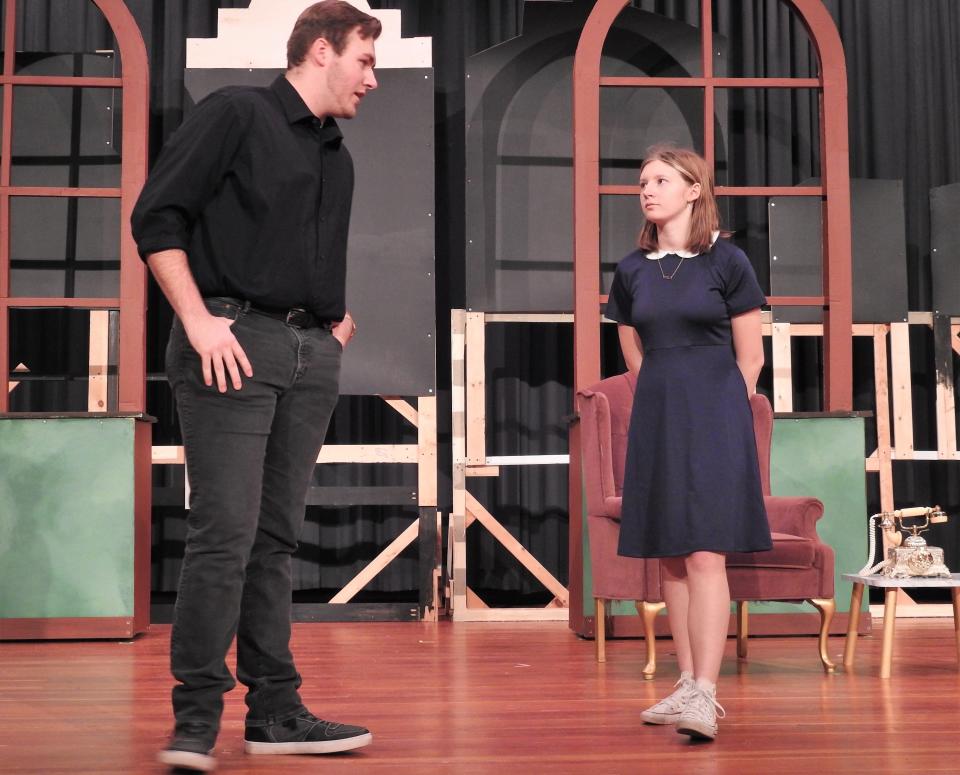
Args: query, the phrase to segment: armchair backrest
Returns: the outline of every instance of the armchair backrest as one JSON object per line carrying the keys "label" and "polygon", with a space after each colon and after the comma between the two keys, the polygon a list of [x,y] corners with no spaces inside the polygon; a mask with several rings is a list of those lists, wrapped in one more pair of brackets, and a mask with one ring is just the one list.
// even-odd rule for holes
{"label": "armchair backrest", "polygon": [[622,492],[629,425],[637,377],[629,372],[608,378],[578,393],[577,403],[580,416],[582,457],[588,512],[592,514],[605,514],[605,499],[620,496]]}
{"label": "armchair backrest", "polygon": [[773,422],[773,412],[769,401],[763,394],[756,393],[750,397],[750,403],[753,416],[753,422],[756,441],[763,494],[769,496],[771,492],[770,487],[770,463]]}

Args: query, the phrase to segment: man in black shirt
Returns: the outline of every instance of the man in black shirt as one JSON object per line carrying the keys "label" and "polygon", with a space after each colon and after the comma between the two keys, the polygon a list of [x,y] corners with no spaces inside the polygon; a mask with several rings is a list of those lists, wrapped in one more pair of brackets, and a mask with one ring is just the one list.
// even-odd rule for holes
{"label": "man in black shirt", "polygon": [[376,87],[374,42],[381,30],[379,21],[341,0],[325,0],[309,7],[297,20],[287,45],[288,70],[268,88],[236,87],[219,90],[201,102],[163,150],[135,207],[131,222],[138,247],[176,313],[167,351],[167,373],[177,402],[191,488],[186,546],[171,637],[171,669],[178,682],[173,691],[174,734],[159,760],[172,767],[211,771],[225,692],[235,685],[224,658],[235,635],[237,640],[237,677],[247,686],[245,747],[248,753],[328,753],[366,746],[373,738],[366,728],[320,720],[306,710],[298,692],[301,681],[290,651],[291,556],[297,547],[310,479],[337,398],[341,354],[357,327],[345,307],[346,246],[353,185],[353,166],[335,119],[353,117],[364,94]]}

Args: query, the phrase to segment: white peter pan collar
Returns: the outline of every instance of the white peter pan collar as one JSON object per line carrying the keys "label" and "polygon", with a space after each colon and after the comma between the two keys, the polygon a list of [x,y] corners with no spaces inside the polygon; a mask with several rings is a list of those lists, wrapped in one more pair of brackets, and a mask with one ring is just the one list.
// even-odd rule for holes
{"label": "white peter pan collar", "polygon": [[[668,255],[675,255],[681,258],[692,258],[700,254],[682,250],[673,252],[661,250],[659,251],[653,251],[646,253],[646,258],[653,260],[659,260]],[[711,247],[719,237],[719,231],[713,231],[711,241]]]}

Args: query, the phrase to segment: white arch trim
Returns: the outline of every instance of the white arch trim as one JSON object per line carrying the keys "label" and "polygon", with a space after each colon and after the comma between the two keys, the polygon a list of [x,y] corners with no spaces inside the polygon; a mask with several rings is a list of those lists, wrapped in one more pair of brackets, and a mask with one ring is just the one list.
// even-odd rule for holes
{"label": "white arch trim", "polygon": [[[218,9],[218,38],[193,38],[187,40],[186,65],[188,69],[233,68],[286,69],[286,42],[298,16],[314,0],[251,0],[248,8]],[[384,29],[376,44],[377,68],[428,68],[432,66],[431,53],[431,37],[401,38],[401,11],[393,9],[371,10],[366,0],[348,0],[352,5],[378,18]]]}

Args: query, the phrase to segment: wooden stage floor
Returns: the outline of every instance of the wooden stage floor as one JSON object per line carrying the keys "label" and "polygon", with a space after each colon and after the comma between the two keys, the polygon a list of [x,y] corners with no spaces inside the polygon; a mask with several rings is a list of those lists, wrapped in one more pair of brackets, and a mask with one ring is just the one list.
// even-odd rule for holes
{"label": "wooden stage floor", "polygon": [[[331,757],[251,757],[242,751],[242,692],[230,692],[216,754],[223,773],[518,773],[695,773],[699,775],[960,773],[960,680],[950,619],[899,621],[892,679],[878,679],[880,636],[861,637],[853,673],[822,674],[813,637],[751,639],[749,661],[738,663],[730,640],[718,697],[729,713],[715,744],[694,744],[670,728],[643,726],[637,714],[671,688],[677,672],[669,641],[660,640],[659,676],[650,683],[640,679],[642,645],[637,641],[609,641],[607,664],[595,665],[592,642],[579,640],[562,623],[368,623],[295,625],[295,644],[307,704],[317,715],[370,726],[375,742],[362,751]],[[134,642],[0,642],[0,773],[162,773],[153,758],[170,728],[167,626],[158,625]],[[831,638],[830,653],[840,662],[843,638]]]}

